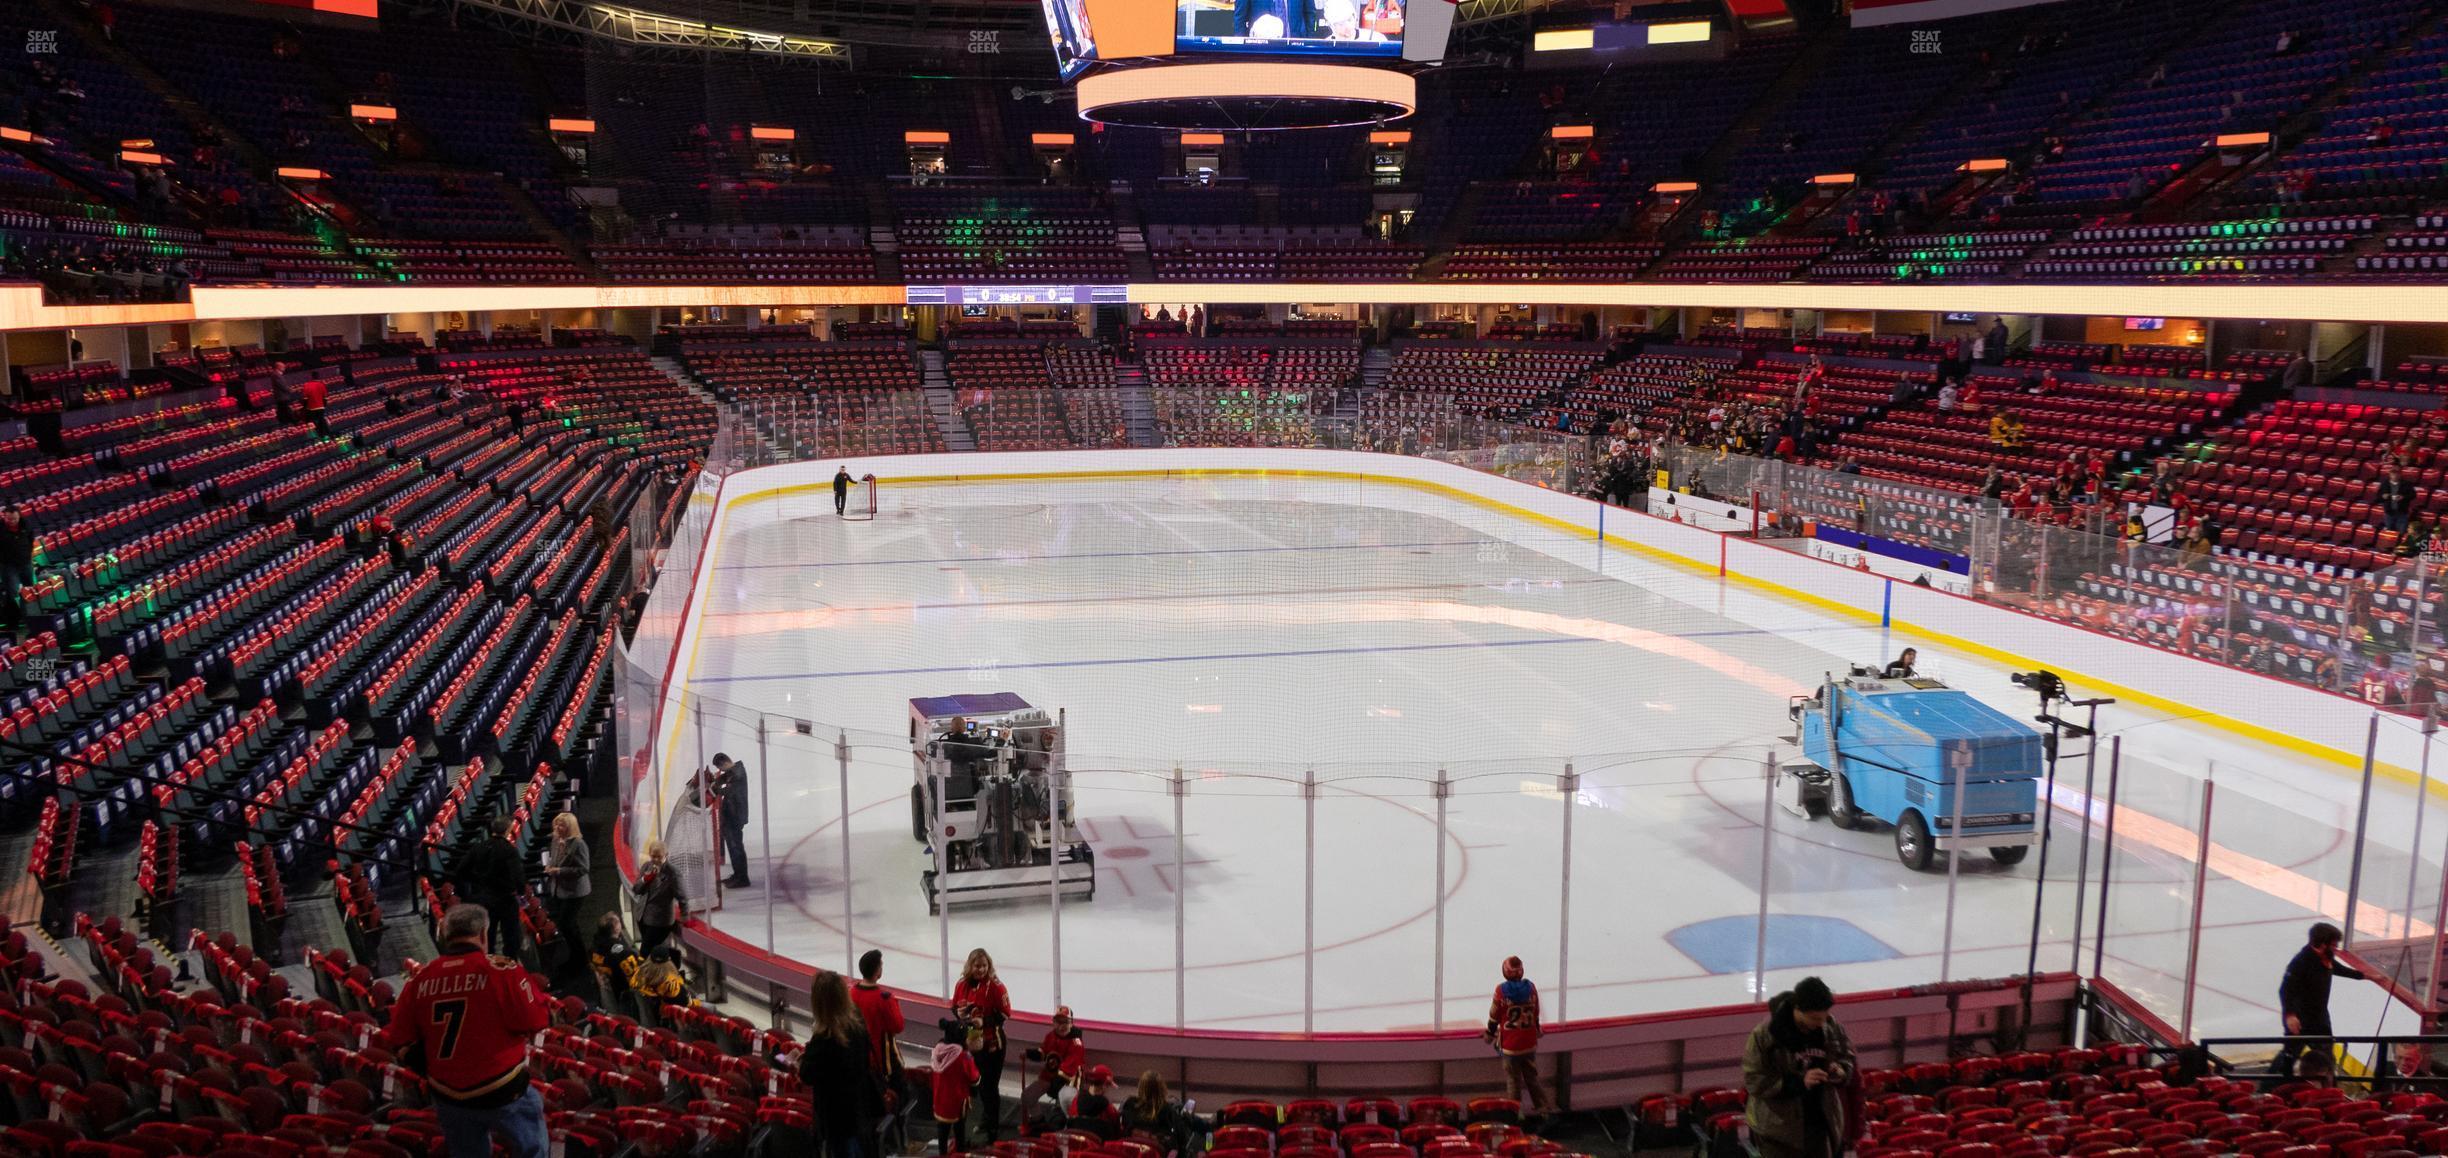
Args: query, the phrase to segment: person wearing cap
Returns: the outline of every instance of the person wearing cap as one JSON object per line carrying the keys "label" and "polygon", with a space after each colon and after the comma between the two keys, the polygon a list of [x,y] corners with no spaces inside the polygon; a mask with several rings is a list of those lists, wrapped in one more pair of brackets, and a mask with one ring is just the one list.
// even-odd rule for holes
{"label": "person wearing cap", "polygon": [[1041,1096],[1052,1100],[1059,1108],[1062,1090],[1078,1081],[1085,1065],[1086,1051],[1083,1032],[1074,1024],[1072,1012],[1068,1006],[1061,1006],[1053,1014],[1050,1029],[1040,1046],[1027,1050],[1024,1057],[1040,1064],[1039,1072],[1023,1090],[1014,1111],[1026,1132],[1027,1119]]}
{"label": "person wearing cap", "polygon": [[1502,981],[1495,989],[1483,1037],[1504,1057],[1508,1096],[1537,1114],[1549,1109],[1549,1099],[1540,1082],[1536,1064],[1536,1050],[1542,1032],[1538,991],[1526,978],[1521,958],[1508,956],[1502,964]]}
{"label": "person wearing cap", "polygon": [[1823,981],[1813,975],[1770,1000],[1768,1017],[1750,1033],[1741,1062],[1747,1099],[1746,1116],[1752,1140],[1762,1158],[1837,1158],[1846,1129],[1840,1088],[1855,1079],[1855,1055],[1841,1026],[1832,1017],[1833,993]]}
{"label": "person wearing cap", "polygon": [[1066,1126],[1070,1129],[1086,1131],[1108,1142],[1121,1138],[1121,1117],[1119,1107],[1111,1100],[1108,1092],[1112,1087],[1114,1076],[1110,1068],[1102,1063],[1087,1068],[1082,1077],[1079,1091],[1066,1111]]}

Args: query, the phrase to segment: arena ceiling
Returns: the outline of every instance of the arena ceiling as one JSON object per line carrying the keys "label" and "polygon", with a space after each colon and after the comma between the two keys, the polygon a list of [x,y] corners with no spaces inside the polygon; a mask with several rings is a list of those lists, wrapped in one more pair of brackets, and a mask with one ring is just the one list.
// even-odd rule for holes
{"label": "arena ceiling", "polygon": [[[941,47],[967,41],[971,32],[1043,36],[1043,10],[1040,0],[621,0],[617,6],[670,17],[787,36],[819,38],[870,46]],[[542,21],[575,31],[590,24],[583,9],[602,7],[583,0],[447,0],[461,8]],[[1547,7],[1586,6],[1591,0],[1460,0],[1456,29],[1489,32],[1526,19],[1531,12]]]}

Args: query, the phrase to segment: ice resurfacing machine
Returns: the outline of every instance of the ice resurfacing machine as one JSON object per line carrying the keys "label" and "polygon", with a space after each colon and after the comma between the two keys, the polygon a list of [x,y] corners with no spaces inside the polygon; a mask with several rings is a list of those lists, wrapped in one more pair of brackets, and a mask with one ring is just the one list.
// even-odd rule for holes
{"label": "ice resurfacing machine", "polygon": [[1851,676],[1827,678],[1815,695],[1794,698],[1789,708],[1801,759],[1781,762],[1777,798],[1786,809],[1807,819],[1823,815],[1841,829],[1892,826],[1897,857],[1907,868],[1926,870],[1936,852],[1984,847],[2002,865],[2018,864],[2040,837],[2038,796],[2044,768],[2044,736],[2032,728],[1964,692],[1929,678],[1885,678],[1858,668]]}
{"label": "ice resurfacing machine", "polygon": [[933,915],[944,905],[1082,895],[1093,899],[1096,881],[1094,851],[1079,833],[1065,757],[1062,719],[1032,707],[1016,693],[1005,692],[910,699],[910,736],[916,772],[911,797],[914,835],[933,857],[920,879]]}

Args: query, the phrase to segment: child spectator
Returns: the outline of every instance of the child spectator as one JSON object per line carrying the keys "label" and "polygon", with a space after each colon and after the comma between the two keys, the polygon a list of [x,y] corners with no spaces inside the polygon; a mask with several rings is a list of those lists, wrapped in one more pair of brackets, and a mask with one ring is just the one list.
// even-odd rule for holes
{"label": "child spectator", "polygon": [[944,1038],[931,1050],[930,1059],[933,1069],[931,1080],[932,1112],[937,1124],[937,1153],[947,1155],[967,1148],[966,1118],[974,1090],[980,1078],[979,1070],[971,1055],[973,1041],[982,1038],[981,1031],[960,1021],[948,1019],[940,1023]]}
{"label": "child spectator", "polygon": [[1080,1089],[1066,1111],[1066,1128],[1085,1131],[1108,1141],[1117,1140],[1121,1134],[1121,1117],[1119,1107],[1108,1097],[1114,1075],[1108,1066],[1100,1064],[1089,1067],[1082,1077]]}

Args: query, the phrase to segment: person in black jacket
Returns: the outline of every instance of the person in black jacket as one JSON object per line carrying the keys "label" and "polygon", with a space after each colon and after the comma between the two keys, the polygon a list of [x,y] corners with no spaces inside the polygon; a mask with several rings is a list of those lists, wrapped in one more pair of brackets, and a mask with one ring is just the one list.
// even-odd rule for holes
{"label": "person in black jacket", "polygon": [[2407,530],[2418,496],[2415,487],[2403,477],[2399,468],[2393,464],[2385,468],[2384,479],[2378,484],[2376,500],[2383,513],[2385,529],[2402,536]]}
{"label": "person in black jacket", "polygon": [[827,1158],[864,1158],[872,1149],[884,1108],[881,1088],[869,1063],[869,1037],[841,974],[819,970],[811,987],[812,1025],[797,1066],[797,1074],[810,1091],[814,1123]]}
{"label": "person in black jacket", "polygon": [[510,817],[500,813],[490,820],[487,837],[477,842],[460,858],[456,883],[462,900],[484,907],[496,936],[496,952],[513,960],[520,960],[523,939],[518,900],[526,879],[523,856],[509,841]]}
{"label": "person in black jacket", "polygon": [[2273,1062],[2273,1074],[2293,1075],[2297,1057],[2308,1050],[2326,1054],[2331,1048],[2326,1038],[2332,1033],[2329,1006],[2332,977],[2362,980],[2366,974],[2336,959],[2344,936],[2337,926],[2322,921],[2311,926],[2307,945],[2297,952],[2286,967],[2279,990],[2279,1006],[2288,1040]]}
{"label": "person in black jacket", "polygon": [[753,885],[747,871],[748,861],[744,835],[749,816],[748,768],[722,752],[713,756],[714,780],[726,856],[732,871],[722,885],[729,888],[747,888]]}
{"label": "person in black jacket", "polygon": [[32,584],[35,532],[24,512],[16,503],[0,504],[0,626],[16,626],[21,618],[20,587]]}

